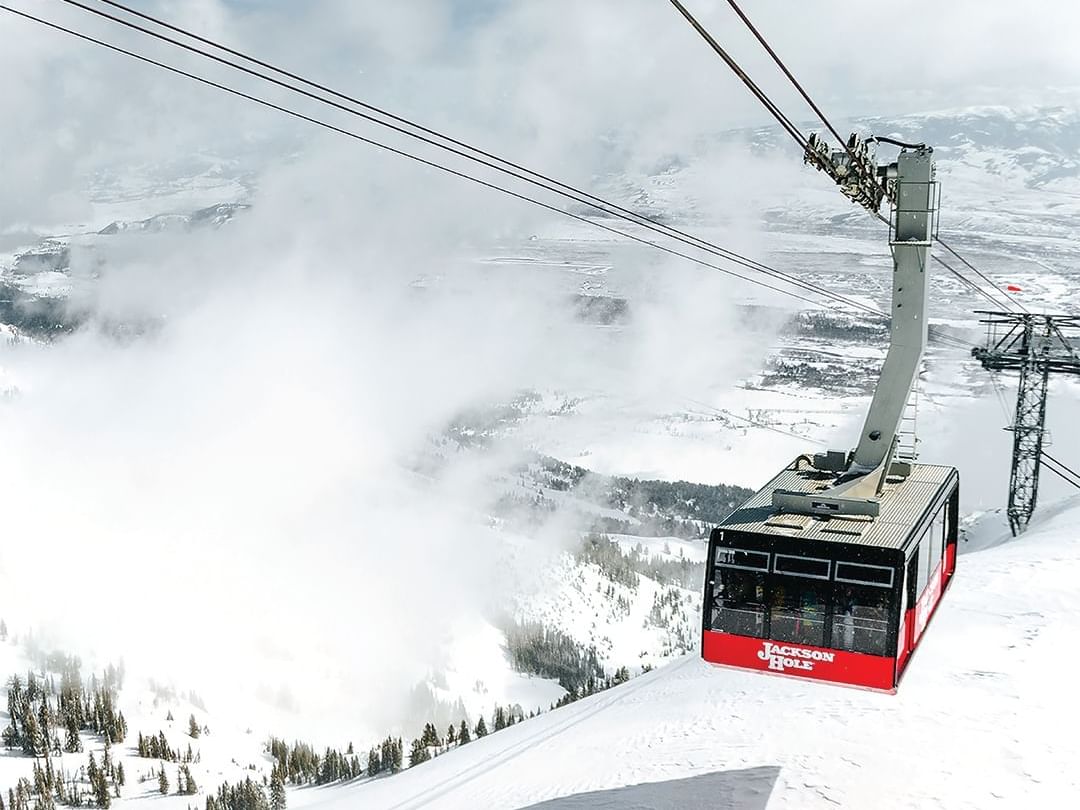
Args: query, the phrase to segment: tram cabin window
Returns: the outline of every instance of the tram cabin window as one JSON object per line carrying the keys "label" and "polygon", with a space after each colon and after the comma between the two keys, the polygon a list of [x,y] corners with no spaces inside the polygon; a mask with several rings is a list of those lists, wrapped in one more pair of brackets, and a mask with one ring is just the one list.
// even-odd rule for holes
{"label": "tram cabin window", "polygon": [[768,553],[731,549],[717,549],[714,576],[712,630],[744,636],[763,638],[765,634],[765,613],[766,573],[768,569]]}
{"label": "tram cabin window", "polygon": [[721,566],[753,570],[759,570],[763,572],[768,571],[769,556],[768,552],[763,552],[732,548],[717,548],[715,563]]}
{"label": "tram cabin window", "polygon": [[945,531],[946,521],[945,508],[943,507],[936,516],[932,524],[929,540],[929,551],[927,563],[929,572],[931,575],[940,564],[943,556],[945,541]]}
{"label": "tram cabin window", "polygon": [[828,602],[830,562],[826,560],[776,555],[774,562],[770,599],[770,639],[820,647],[826,645],[825,630],[826,607]]}
{"label": "tram cabin window", "polygon": [[915,591],[916,598],[922,594],[929,580],[929,570],[927,566],[930,554],[929,549],[929,536],[931,532],[931,528],[927,528],[920,539],[916,549],[917,559],[915,563],[916,578]]}
{"label": "tram cabin window", "polygon": [[893,580],[893,570],[887,567],[838,562],[836,568],[833,602],[832,625],[832,647],[841,650],[879,655],[888,655],[888,637],[891,587]]}
{"label": "tram cabin window", "polygon": [[774,572],[780,574],[789,574],[820,579],[829,579],[830,561],[821,559],[791,556],[778,554],[775,558],[774,565]]}

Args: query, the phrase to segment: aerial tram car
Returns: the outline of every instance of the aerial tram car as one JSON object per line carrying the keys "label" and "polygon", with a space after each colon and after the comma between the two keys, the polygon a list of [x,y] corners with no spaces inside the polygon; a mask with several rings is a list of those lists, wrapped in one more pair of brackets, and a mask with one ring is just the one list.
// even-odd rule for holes
{"label": "aerial tram car", "polygon": [[[875,212],[884,198],[891,202],[890,241],[894,262],[889,349],[856,450],[799,456],[711,532],[703,608],[702,658],[714,664],[894,692],[955,572],[958,530],[959,476],[953,467],[920,464],[897,453],[901,425],[927,343],[926,301],[929,252],[936,222],[937,190],[932,149],[904,144],[896,162],[879,168],[855,135],[844,152],[828,152],[820,141],[811,141],[815,163],[830,173],[848,196]],[[868,183],[864,167],[873,166],[874,178]]]}

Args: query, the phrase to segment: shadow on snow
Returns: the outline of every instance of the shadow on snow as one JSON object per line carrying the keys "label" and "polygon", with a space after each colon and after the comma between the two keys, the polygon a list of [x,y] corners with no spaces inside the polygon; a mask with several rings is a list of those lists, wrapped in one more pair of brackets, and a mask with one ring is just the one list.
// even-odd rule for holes
{"label": "shadow on snow", "polygon": [[764,810],[780,772],[780,767],[768,766],[748,769],[716,772],[689,778],[630,786],[563,797],[530,806],[522,810]]}

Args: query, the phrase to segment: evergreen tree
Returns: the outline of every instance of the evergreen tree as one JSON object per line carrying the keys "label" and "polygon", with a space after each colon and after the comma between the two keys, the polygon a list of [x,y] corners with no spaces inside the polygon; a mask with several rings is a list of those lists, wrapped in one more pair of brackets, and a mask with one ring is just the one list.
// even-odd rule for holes
{"label": "evergreen tree", "polygon": [[[36,757],[45,753],[45,747],[43,740],[42,732],[36,716],[33,711],[28,711],[23,718],[22,748],[25,754]],[[27,694],[30,695],[29,688]]]}
{"label": "evergreen tree", "polygon": [[381,745],[380,760],[383,771],[393,771],[394,749],[394,742],[392,738],[388,737]]}
{"label": "evergreen tree", "polygon": [[461,722],[458,735],[459,745],[465,745],[472,741],[469,728],[464,718]]}
{"label": "evergreen tree", "polygon": [[[8,637],[8,629],[6,624],[4,620],[0,618],[0,641],[6,641]],[[0,810],[3,810],[2,805],[0,805]]]}
{"label": "evergreen tree", "polygon": [[5,748],[9,749],[17,747],[21,745],[21,737],[16,726],[15,715],[11,714],[11,723],[0,735],[0,742],[2,742]]}
{"label": "evergreen tree", "polygon": [[66,729],[66,735],[64,749],[65,753],[78,753],[82,752],[83,748],[79,734],[79,730],[74,721],[73,715],[69,720]]}
{"label": "evergreen tree", "polygon": [[421,738],[418,738],[413,741],[409,757],[409,766],[410,768],[427,761],[431,758],[429,751],[424,745]]}
{"label": "evergreen tree", "polygon": [[503,730],[507,726],[505,710],[501,706],[497,706],[494,715],[493,722],[494,730],[497,731]]}
{"label": "evergreen tree", "polygon": [[174,721],[174,717],[170,709],[167,714],[166,720],[170,722]]}
{"label": "evergreen tree", "polygon": [[118,787],[124,787],[126,780],[122,761],[117,764],[116,775],[116,783]]}
{"label": "evergreen tree", "polygon": [[162,765],[159,772],[158,779],[158,787],[160,795],[167,795],[169,791],[169,782],[163,765]]}
{"label": "evergreen tree", "polygon": [[185,795],[195,795],[198,791],[198,787],[188,765],[186,764],[181,766],[179,780],[182,776],[183,784],[183,789],[180,791]]}
{"label": "evergreen tree", "polygon": [[96,807],[104,809],[110,807],[112,798],[107,779],[103,771],[99,771],[97,781],[91,784],[91,789],[93,794]]}
{"label": "evergreen tree", "polygon": [[93,796],[96,807],[101,808],[108,808],[111,804],[111,797],[108,784],[107,772],[97,765],[92,751],[88,759],[87,774],[91,792]]}
{"label": "evergreen tree", "polygon": [[193,738],[197,739],[200,735],[200,729],[198,724],[193,714],[189,717],[189,735]]}
{"label": "evergreen tree", "polygon": [[283,777],[280,769],[275,768],[272,774],[270,785],[270,810],[286,810],[287,804],[286,790]]}
{"label": "evergreen tree", "polygon": [[453,745],[456,741],[456,732],[454,724],[450,724],[447,731],[446,738],[446,742],[447,746]]}
{"label": "evergreen tree", "polygon": [[488,732],[485,721],[483,716],[481,716],[478,721],[475,730],[475,735],[478,739],[486,736]]}
{"label": "evergreen tree", "polygon": [[441,745],[438,733],[433,723],[425,724],[421,738],[422,744],[426,747],[437,747]]}
{"label": "evergreen tree", "polygon": [[372,747],[369,752],[367,763],[367,774],[370,778],[376,776],[382,769],[382,763],[379,749]]}

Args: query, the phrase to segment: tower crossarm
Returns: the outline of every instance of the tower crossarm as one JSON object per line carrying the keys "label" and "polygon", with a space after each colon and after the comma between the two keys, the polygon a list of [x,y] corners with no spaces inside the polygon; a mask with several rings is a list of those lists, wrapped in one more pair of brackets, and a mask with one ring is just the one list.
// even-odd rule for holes
{"label": "tower crossarm", "polygon": [[[977,314],[985,316],[980,322],[987,327],[986,345],[972,349],[972,355],[988,370],[1019,370],[1027,363],[1036,361],[1052,374],[1080,374],[1080,316],[981,311]],[[1076,333],[1071,338],[1069,331]]]}

